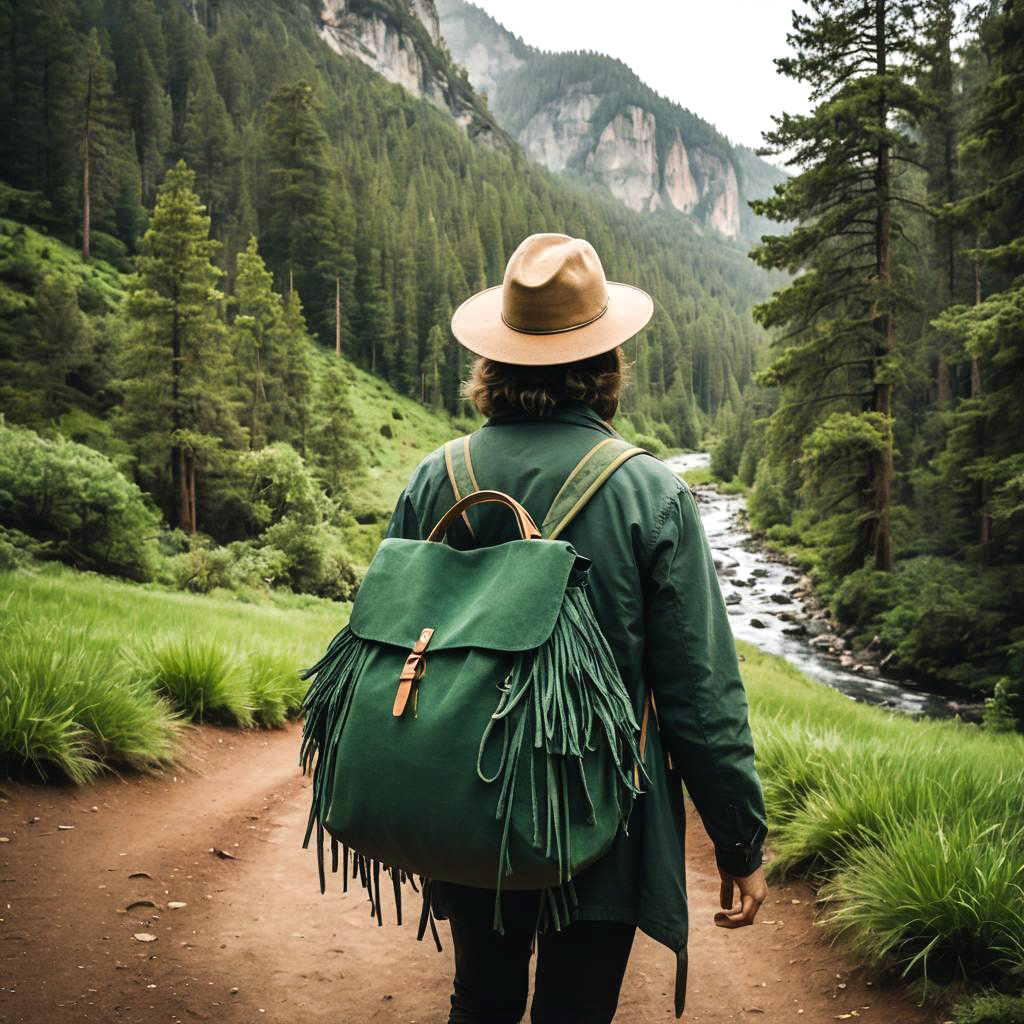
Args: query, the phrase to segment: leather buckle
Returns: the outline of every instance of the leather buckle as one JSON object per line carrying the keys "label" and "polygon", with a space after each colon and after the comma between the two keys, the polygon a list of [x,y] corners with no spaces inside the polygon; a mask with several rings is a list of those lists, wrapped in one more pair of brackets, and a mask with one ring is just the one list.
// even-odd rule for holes
{"label": "leather buckle", "polygon": [[407,657],[399,676],[399,683],[392,712],[394,717],[401,717],[404,713],[414,685],[419,683],[425,673],[425,663],[424,652],[429,644],[434,632],[433,628],[424,628],[411,652]]}

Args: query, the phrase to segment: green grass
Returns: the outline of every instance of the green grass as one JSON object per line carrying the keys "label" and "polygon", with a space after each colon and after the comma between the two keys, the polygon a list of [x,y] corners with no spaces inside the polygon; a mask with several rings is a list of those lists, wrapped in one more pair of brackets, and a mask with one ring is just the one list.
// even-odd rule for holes
{"label": "green grass", "polygon": [[16,771],[28,766],[44,776],[61,775],[79,783],[114,765],[145,767],[173,760],[182,723],[189,720],[275,728],[298,713],[306,686],[297,673],[315,661],[348,613],[345,606],[301,595],[274,595],[274,603],[252,604],[221,596],[199,596],[117,581],[51,564],[39,571],[0,572],[0,620],[5,624],[0,640],[0,759]]}
{"label": "green grass", "polygon": [[1024,988],[1024,736],[987,733],[959,722],[918,721],[853,702],[809,680],[783,662],[741,644],[759,766],[770,814],[770,874],[807,873],[819,884],[826,926],[845,936],[860,961],[876,969],[894,968],[908,978],[944,982],[963,977]]}
{"label": "green grass", "polygon": [[411,399],[399,395],[386,383],[349,363],[346,370],[354,422],[361,425],[362,437],[359,443],[364,463],[353,476],[346,490],[346,501],[360,519],[360,524],[346,531],[346,543],[353,558],[364,567],[369,563],[386,527],[395,504],[411,473],[423,456],[452,438],[475,428],[475,423],[455,423],[447,414],[430,410]]}
{"label": "green grass", "polygon": [[85,644],[55,623],[14,619],[7,620],[0,638],[0,759],[13,766],[28,765],[45,777],[54,771],[80,783],[95,775],[105,764],[119,763],[141,768],[170,761],[176,751],[179,720],[168,703],[147,685],[134,678],[106,643]]}

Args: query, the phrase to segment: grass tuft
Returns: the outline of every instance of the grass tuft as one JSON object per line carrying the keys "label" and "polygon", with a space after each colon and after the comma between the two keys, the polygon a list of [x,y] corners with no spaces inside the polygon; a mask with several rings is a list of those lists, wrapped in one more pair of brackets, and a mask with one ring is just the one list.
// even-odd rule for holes
{"label": "grass tuft", "polygon": [[299,677],[299,669],[291,657],[266,651],[254,651],[249,655],[244,668],[246,685],[256,724],[264,728],[279,728],[289,720],[298,716],[301,710],[302,701],[309,684]]}
{"label": "grass tuft", "polygon": [[150,644],[140,658],[140,671],[156,692],[162,695],[191,720],[249,727],[254,723],[253,708],[245,682],[238,671],[237,656],[230,653],[215,640],[199,637],[186,636],[169,638]]}
{"label": "grass tuft", "polygon": [[146,686],[132,680],[110,651],[82,646],[73,632],[53,626],[44,628],[16,621],[0,636],[0,758],[16,769],[29,767],[44,778],[54,771],[79,784],[90,779],[108,762],[144,767],[170,761],[175,753],[179,723],[168,705]]}

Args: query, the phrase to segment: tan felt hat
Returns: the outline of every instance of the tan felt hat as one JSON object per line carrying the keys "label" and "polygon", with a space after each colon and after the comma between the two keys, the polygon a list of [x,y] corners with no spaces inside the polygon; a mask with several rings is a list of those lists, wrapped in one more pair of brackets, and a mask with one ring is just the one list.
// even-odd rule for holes
{"label": "tan felt hat", "polygon": [[461,304],[452,317],[451,328],[458,341],[474,353],[499,362],[524,365],[547,365],[573,362],[609,351],[629,339],[646,325],[653,313],[653,299],[643,290],[630,285],[606,281],[601,261],[589,241],[555,233],[540,233],[526,237],[509,259],[502,285],[482,290]]}

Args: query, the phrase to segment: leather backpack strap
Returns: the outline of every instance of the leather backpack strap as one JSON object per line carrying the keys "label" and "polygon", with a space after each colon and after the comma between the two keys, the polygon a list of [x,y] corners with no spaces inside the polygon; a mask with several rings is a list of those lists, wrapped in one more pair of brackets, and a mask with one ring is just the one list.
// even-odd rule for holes
{"label": "leather backpack strap", "polygon": [[632,445],[618,437],[606,437],[591,448],[571,471],[553,500],[541,525],[542,536],[546,539],[556,539],[580,512],[616,469],[634,456],[646,453],[644,449]]}
{"label": "leather backpack strap", "polygon": [[[444,447],[445,465],[456,503],[480,489],[475,476],[470,455],[470,435],[447,442]],[[463,510],[462,517],[471,537],[475,540],[475,535],[467,511]]]}

